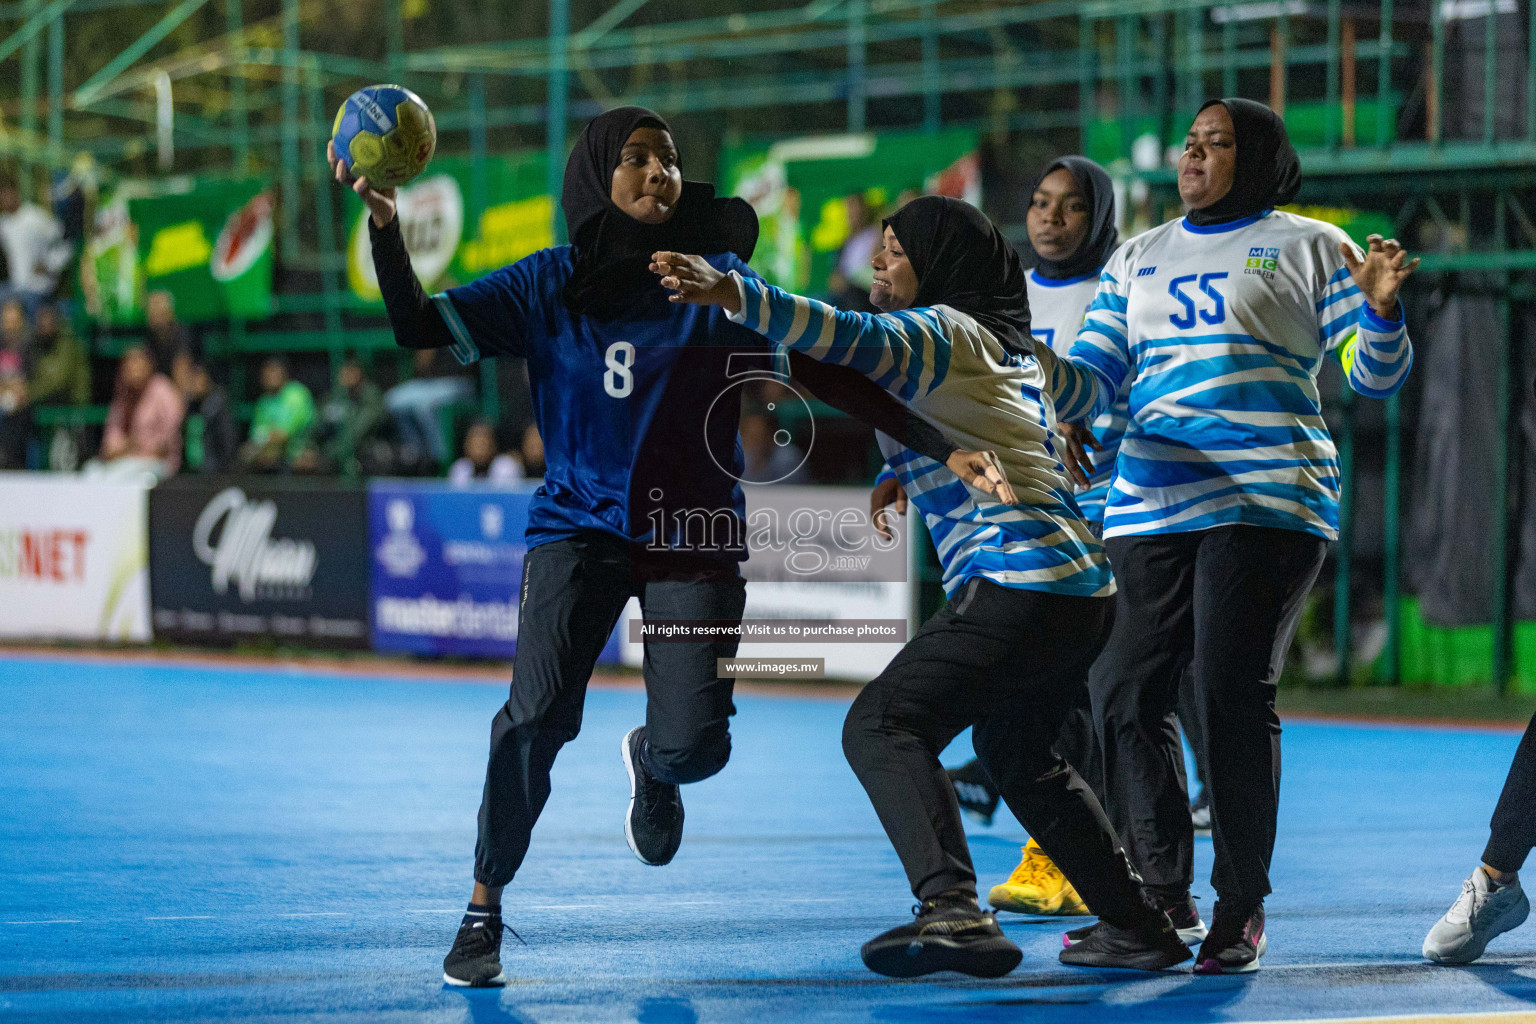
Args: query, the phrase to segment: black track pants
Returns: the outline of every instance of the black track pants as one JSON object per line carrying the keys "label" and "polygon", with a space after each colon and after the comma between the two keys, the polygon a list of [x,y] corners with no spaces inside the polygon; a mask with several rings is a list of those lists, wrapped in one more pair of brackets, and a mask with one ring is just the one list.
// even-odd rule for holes
{"label": "black track pants", "polygon": [[[518,642],[509,699],[493,718],[489,760],[478,824],[474,879],[488,886],[503,886],[512,879],[527,851],[533,827],[550,793],[550,771],[559,749],[579,733],[587,684],[597,659],[630,595],[639,597],[644,618],[740,621],[745,601],[745,583],[728,571],[706,579],[637,580],[626,543],[598,534],[586,534],[532,548],[525,559]],[[738,644],[734,638],[706,643],[647,643],[643,668],[647,696],[645,765],[660,780],[676,784],[700,781],[719,771],[729,759],[733,680],[717,678],[716,659],[734,657]]]}
{"label": "black track pants", "polygon": [[1523,736],[1510,769],[1491,823],[1491,837],[1482,858],[1484,863],[1502,872],[1518,872],[1532,848],[1536,846],[1536,717],[1532,718]]}
{"label": "black track pants", "polygon": [[1098,913],[1117,924],[1136,924],[1146,915],[1136,882],[1107,818],[1086,783],[1053,747],[1065,718],[1077,700],[1088,661],[1094,658],[1105,600],[1005,588],[974,576],[925,624],[879,677],[866,686],[849,711],[843,732],[843,746],[905,868],[913,893],[921,900],[954,888],[975,893],[975,876],[954,791],[937,756],[960,731],[972,725],[975,751],[1009,807]]}
{"label": "black track pants", "polygon": [[1268,872],[1275,839],[1280,771],[1280,724],[1275,710],[1276,684],[1305,599],[1319,572],[1326,548],[1324,539],[1297,531],[1236,525],[1198,532],[1113,538],[1106,542],[1119,586],[1115,624],[1109,643],[1090,673],[1090,688],[1104,761],[1108,811],[1130,858],[1148,885],[1167,890],[1188,889],[1193,877],[1193,839],[1182,753],[1174,716],[1180,679],[1186,665],[1192,667],[1196,710],[1203,713],[1204,737],[1191,737],[1203,747],[1208,767],[1216,861],[1211,882],[1222,899],[1261,900],[1271,891]]}

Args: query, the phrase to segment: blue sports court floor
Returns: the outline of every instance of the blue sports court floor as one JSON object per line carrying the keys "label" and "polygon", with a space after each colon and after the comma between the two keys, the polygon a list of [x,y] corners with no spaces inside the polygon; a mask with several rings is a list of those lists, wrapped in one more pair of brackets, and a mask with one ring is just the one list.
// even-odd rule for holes
{"label": "blue sports court floor", "polygon": [[[1027,953],[1021,968],[1001,981],[879,979],[860,965],[858,944],[906,917],[911,902],[898,865],[838,748],[844,700],[741,696],[733,762],[720,776],[685,790],[688,835],[670,868],[644,868],[626,850],[620,820],[628,797],[618,738],[641,717],[642,693],[621,687],[592,690],[583,734],[556,764],[555,792],[523,872],[507,894],[508,918],[530,944],[503,949],[510,986],[474,994],[442,987],[439,964],[464,905],[489,718],[503,697],[482,683],[0,655],[0,1020],[13,1021],[641,1022],[788,1021],[962,1022],[1249,1021],[1373,1018],[1511,1020],[1536,1011],[1536,922],[1499,940],[1481,965],[1459,969],[1428,966],[1417,955],[1424,931],[1447,906],[1482,848],[1487,820],[1518,738],[1513,732],[1305,723],[1288,725],[1282,828],[1269,913],[1270,953],[1260,974],[1222,978],[1069,970],[1056,962],[1061,922],[1008,919],[1005,927]],[[1011,819],[971,833],[982,878],[996,881],[1013,867],[1023,834]],[[1200,841],[1197,890],[1208,913],[1210,841]]]}

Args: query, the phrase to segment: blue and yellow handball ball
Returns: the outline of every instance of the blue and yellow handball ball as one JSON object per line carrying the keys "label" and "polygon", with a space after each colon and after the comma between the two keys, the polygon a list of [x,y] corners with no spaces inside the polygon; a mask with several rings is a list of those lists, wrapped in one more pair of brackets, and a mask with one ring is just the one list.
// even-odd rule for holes
{"label": "blue and yellow handball ball", "polygon": [[367,177],[372,186],[385,188],[402,186],[421,174],[435,151],[436,136],[434,119],[426,104],[414,93],[400,85],[382,84],[363,88],[349,96],[338,111],[334,122],[332,139],[337,157],[345,163],[353,177]]}

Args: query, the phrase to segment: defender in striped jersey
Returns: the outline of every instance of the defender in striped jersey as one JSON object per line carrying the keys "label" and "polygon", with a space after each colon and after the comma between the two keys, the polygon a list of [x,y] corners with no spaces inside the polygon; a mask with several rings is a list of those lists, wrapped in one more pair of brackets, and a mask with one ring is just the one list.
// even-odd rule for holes
{"label": "defender in striped jersey", "polygon": [[1316,375],[1327,353],[1339,352],[1355,391],[1380,398],[1401,388],[1413,359],[1396,293],[1414,266],[1397,243],[1373,236],[1364,255],[1334,226],[1272,209],[1293,199],[1300,186],[1299,163],[1278,115],[1253,101],[1230,99],[1207,102],[1189,131],[1178,181],[1189,215],[1129,241],[1110,260],[1070,355],[1052,376],[1059,414],[1068,420],[1101,414],[1128,381],[1130,418],[1105,512],[1105,533],[1120,589],[1113,636],[1089,677],[1104,750],[1108,801],[1124,844],[1149,885],[1167,899],[1187,894],[1192,878],[1192,833],[1171,713],[1180,672],[1192,662],[1196,695],[1205,715],[1216,860],[1212,881],[1220,899],[1195,969],[1203,974],[1254,970],[1266,947],[1263,908],[1276,829],[1280,762],[1275,687],[1300,611],[1338,527],[1338,460],[1320,409]]}
{"label": "defender in striped jersey", "polygon": [[857,368],[969,447],[995,449],[1018,500],[1010,504],[986,499],[942,467],[882,438],[889,462],[925,518],[942,560],[949,601],[859,695],[845,721],[843,747],[897,851],[919,903],[916,921],[875,937],[861,951],[865,964],[878,973],[905,977],[952,969],[987,978],[1011,971],[1023,954],[977,906],[974,873],[955,796],[936,753],[971,726],[976,752],[1012,811],[1048,849],[1103,921],[1096,936],[1059,954],[1065,963],[1160,970],[1190,956],[1165,915],[1146,901],[1097,799],[1053,746],[1094,653],[1107,595],[1113,590],[1102,547],[1079,516],[1053,442],[1054,413],[1033,348],[1024,279],[1016,254],[981,212],[958,200],[926,196],[907,205],[885,224],[884,248],[875,255],[872,300],[881,316],[842,312],[734,273],[727,277],[699,258],[668,252],[656,254],[654,268],[680,301],[722,305],[735,319],[778,343],[823,360]]}

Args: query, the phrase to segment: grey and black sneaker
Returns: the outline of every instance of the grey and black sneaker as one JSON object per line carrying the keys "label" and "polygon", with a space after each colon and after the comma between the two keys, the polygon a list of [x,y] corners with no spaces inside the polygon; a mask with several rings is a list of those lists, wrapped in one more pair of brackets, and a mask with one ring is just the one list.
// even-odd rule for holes
{"label": "grey and black sneaker", "polygon": [[913,908],[915,921],[879,935],[862,946],[861,957],[870,970],[889,977],[908,978],[949,970],[984,978],[1001,977],[1016,967],[1023,957],[1020,949],[1003,934],[991,912],[981,912],[974,899],[948,899],[942,897],[924,901]]}
{"label": "grey and black sneaker", "polygon": [[[1147,897],[1168,916],[1180,939],[1188,945],[1205,940],[1208,930],[1201,918],[1193,897],[1188,895],[1170,898],[1158,893],[1148,890]],[[1068,948],[1087,939],[1103,922],[1096,923],[1068,931],[1063,936],[1063,946]]]}
{"label": "grey and black sneaker", "polygon": [[625,822],[625,836],[631,850],[642,863],[652,866],[661,866],[671,862],[681,844],[684,820],[684,810],[678,786],[661,782],[653,777],[644,767],[641,752],[645,739],[645,730],[643,726],[629,730],[622,743],[621,750],[631,787],[631,797]]}
{"label": "grey and black sneaker", "polygon": [[965,814],[985,826],[991,825],[1001,797],[978,759],[974,759],[961,767],[947,770],[947,774],[954,788],[959,806]]}
{"label": "grey and black sneaker", "polygon": [[1265,912],[1262,902],[1242,904],[1231,901],[1218,900],[1214,908],[1211,928],[1198,953],[1194,972],[1198,974],[1226,974],[1256,971],[1260,966],[1259,961],[1267,952],[1267,939],[1265,935]]}
{"label": "grey and black sneaker", "polygon": [[1506,886],[1497,886],[1482,868],[1478,866],[1464,883],[1460,894],[1449,910],[1429,931],[1422,946],[1423,957],[1441,964],[1470,964],[1482,955],[1491,939],[1522,924],[1529,914],[1529,901],[1518,879]]}
{"label": "grey and black sneaker", "polygon": [[[463,919],[452,947],[443,964],[445,984],[462,987],[494,987],[504,985],[506,981],[499,956],[503,930],[507,931],[499,913],[480,914],[468,912]],[[513,931],[514,938],[524,941]]]}
{"label": "grey and black sneaker", "polygon": [[1123,929],[1102,920],[1080,940],[1065,947],[1058,956],[1061,963],[1073,966],[1131,969],[1153,971],[1162,970],[1190,959],[1192,955],[1165,914],[1159,913],[1138,927]]}

